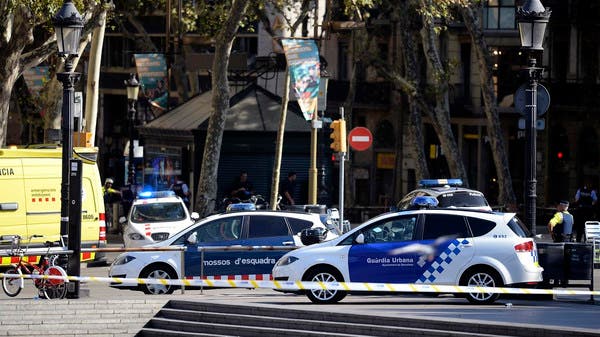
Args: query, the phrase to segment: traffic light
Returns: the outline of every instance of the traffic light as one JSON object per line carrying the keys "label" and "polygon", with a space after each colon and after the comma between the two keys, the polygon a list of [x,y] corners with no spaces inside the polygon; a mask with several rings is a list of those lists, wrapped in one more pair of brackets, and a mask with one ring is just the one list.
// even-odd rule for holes
{"label": "traffic light", "polygon": [[330,126],[332,130],[330,137],[332,140],[330,147],[333,151],[338,152],[347,152],[346,135],[346,127],[345,120],[341,119],[332,122]]}

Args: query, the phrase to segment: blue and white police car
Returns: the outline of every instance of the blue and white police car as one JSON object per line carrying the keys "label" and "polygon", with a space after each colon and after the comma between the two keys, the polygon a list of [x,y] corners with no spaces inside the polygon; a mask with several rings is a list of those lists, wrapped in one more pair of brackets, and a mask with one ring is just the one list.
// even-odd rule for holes
{"label": "blue and white police car", "polygon": [[190,214],[183,200],[172,191],[145,191],[140,193],[133,202],[129,213],[128,218],[122,217],[118,221],[124,225],[123,232],[123,239],[125,248],[139,247],[156,243],[167,239],[174,234],[191,225],[197,221],[200,217],[198,213],[194,212]]}
{"label": "blue and white police car", "polygon": [[419,188],[407,193],[397,204],[397,210],[404,210],[412,207],[413,200],[417,197],[429,196],[437,199],[440,207],[490,211],[492,210],[487,200],[482,192],[462,187],[463,183],[462,179],[424,179],[419,181]]}
{"label": "blue and white police car", "polygon": [[[351,282],[396,283],[479,286],[495,287],[500,286],[532,286],[541,281],[543,268],[539,267],[536,245],[527,228],[513,213],[500,213],[453,209],[425,208],[383,214],[368,221],[336,239],[291,251],[278,260],[273,270],[274,281]],[[313,303],[334,303],[343,299],[348,292],[325,288],[317,290],[291,291],[307,295]],[[498,297],[498,293],[485,293],[477,292],[464,295],[470,302],[482,304],[494,302]],[[403,249],[420,245],[426,249]]]}
{"label": "blue and white police car", "polygon": [[[256,210],[246,211],[239,207],[228,213],[211,215],[158,243],[146,246],[140,249],[175,246],[186,248],[182,258],[181,251],[174,250],[164,251],[139,251],[122,253],[114,260],[109,270],[109,276],[119,278],[194,279],[204,278],[211,279],[242,279],[267,280],[271,279],[271,271],[276,261],[288,251],[285,246],[292,248],[303,245],[301,234],[308,229],[320,234],[319,241],[332,239],[338,237],[337,228],[327,222],[326,215],[312,213]],[[172,293],[176,287],[167,283],[163,284],[146,284],[118,283],[111,283],[111,287],[141,290],[148,294],[157,294]],[[257,246],[266,246],[264,250],[251,248]],[[202,252],[201,247],[213,247]],[[181,267],[183,257],[184,268]]]}

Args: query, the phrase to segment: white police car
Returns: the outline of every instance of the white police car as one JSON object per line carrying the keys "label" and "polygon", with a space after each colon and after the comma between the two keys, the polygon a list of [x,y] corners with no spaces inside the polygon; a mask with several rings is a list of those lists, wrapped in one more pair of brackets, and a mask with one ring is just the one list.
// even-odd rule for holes
{"label": "white police car", "polygon": [[[480,212],[465,210],[429,208],[383,214],[370,220],[336,239],[302,248],[288,253],[279,260],[273,270],[274,281],[285,281],[403,283],[478,286],[530,286],[542,280],[542,269],[538,263],[536,246],[527,229],[513,213]],[[320,289],[295,291],[308,296],[313,303],[334,303],[344,298],[347,292],[338,290]],[[499,296],[493,293],[467,293],[466,298],[473,303],[493,303]],[[404,248],[419,246],[414,244],[422,244],[426,249],[420,252]]]}
{"label": "white police car", "polygon": [[126,248],[139,247],[166,240],[174,234],[191,225],[199,219],[199,214],[195,212],[189,214],[186,206],[181,198],[175,195],[173,191],[164,191],[146,192],[140,193],[134,201],[130,210],[128,218],[121,217],[120,222],[126,224],[123,230],[123,240]]}
{"label": "white police car", "polygon": [[466,209],[490,211],[492,210],[487,200],[482,192],[461,187],[463,183],[461,179],[424,179],[419,181],[419,188],[410,192],[403,197],[397,205],[397,210],[402,210],[410,208],[414,199],[421,196],[429,196],[437,199],[439,203],[439,207],[450,207]]}
{"label": "white police car", "polygon": [[[147,247],[158,247],[177,246],[186,248],[183,258],[185,277],[190,278],[204,277],[214,279],[270,279],[273,266],[280,257],[289,250],[264,250],[252,249],[242,250],[244,247],[265,246],[273,247],[280,246],[303,246],[299,233],[306,229],[312,229],[319,234],[324,234],[321,240],[329,240],[337,237],[337,228],[326,224],[326,218],[320,214],[276,211],[256,211],[236,211],[229,213],[212,215],[203,219],[166,240]],[[184,276],[181,270],[181,251],[141,251],[123,253],[116,258],[110,267],[109,276],[123,278],[143,278],[176,279]],[[172,293],[175,287],[171,285],[141,285],[126,283],[111,283],[112,287],[141,290],[148,294]],[[207,246],[234,247],[241,250],[230,250],[223,249],[200,252],[198,248]]]}

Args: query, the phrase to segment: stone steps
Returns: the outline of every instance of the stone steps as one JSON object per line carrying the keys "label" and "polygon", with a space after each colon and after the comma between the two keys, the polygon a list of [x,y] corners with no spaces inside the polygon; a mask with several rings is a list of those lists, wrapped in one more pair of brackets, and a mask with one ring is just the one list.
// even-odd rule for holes
{"label": "stone steps", "polygon": [[469,336],[492,337],[506,336],[511,335],[449,322],[425,321],[356,315],[339,314],[326,311],[326,305],[323,312],[263,307],[254,307],[243,305],[233,305],[172,300],[156,314],[139,333],[138,336],[219,336],[301,336],[309,337],[324,336],[354,337],[365,336],[446,336],[465,337]]}
{"label": "stone steps", "polygon": [[0,309],[0,336],[84,336],[112,337],[119,336],[135,336],[141,329],[168,301],[167,299],[121,300],[55,300],[51,301],[45,300],[31,300],[16,299],[12,300],[3,300]]}

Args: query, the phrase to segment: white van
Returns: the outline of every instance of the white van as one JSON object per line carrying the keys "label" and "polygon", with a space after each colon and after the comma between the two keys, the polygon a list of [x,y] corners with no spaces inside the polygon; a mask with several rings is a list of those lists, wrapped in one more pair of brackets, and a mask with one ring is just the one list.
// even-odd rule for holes
{"label": "white van", "polygon": [[[24,149],[20,148],[0,149],[0,236],[19,235],[27,241],[33,235],[41,235],[44,237],[31,240],[31,247],[40,246],[46,241],[57,241],[60,237],[61,186],[62,166],[62,150],[59,146],[51,149]],[[98,148],[74,148],[73,157],[82,160],[83,173],[82,182],[81,248],[91,248],[106,247],[105,215],[101,180],[96,163]],[[81,254],[81,261],[100,261],[105,258],[104,254],[96,254],[87,252]],[[10,265],[10,257],[1,257],[1,265]]]}

